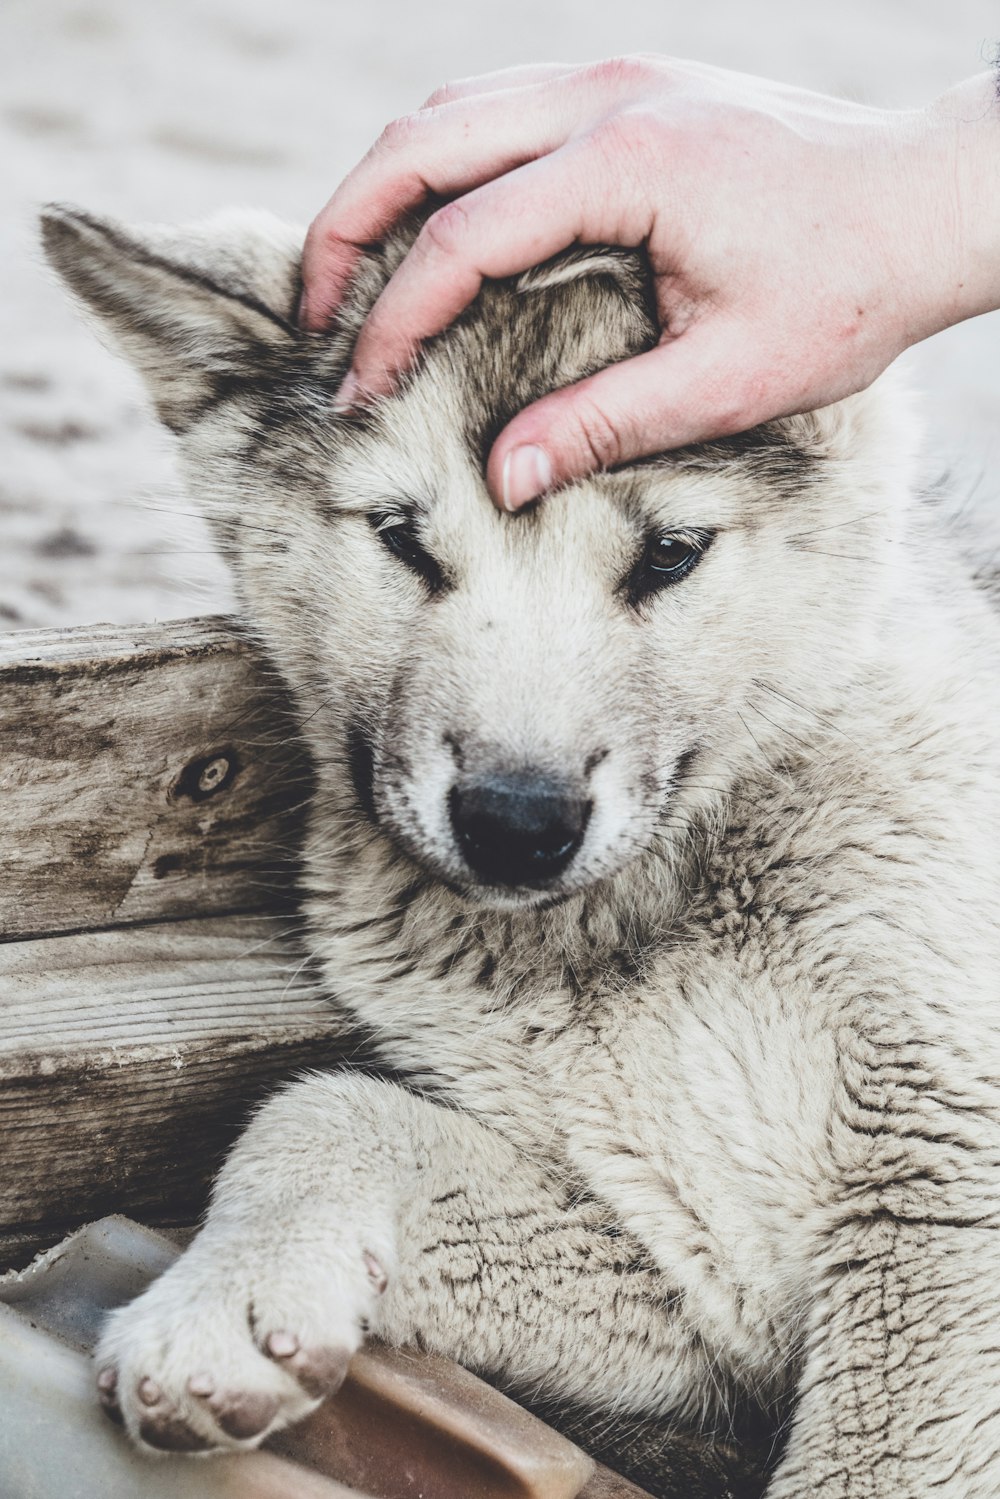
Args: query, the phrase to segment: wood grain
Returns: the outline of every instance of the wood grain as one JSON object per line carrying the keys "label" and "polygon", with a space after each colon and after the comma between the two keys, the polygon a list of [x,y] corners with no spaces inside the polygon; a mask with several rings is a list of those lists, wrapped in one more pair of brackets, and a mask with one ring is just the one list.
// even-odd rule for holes
{"label": "wood grain", "polygon": [[283,690],[264,659],[233,621],[221,617],[148,626],[20,633],[0,641],[0,940],[217,913],[287,907],[293,894],[299,812],[309,790],[308,766],[291,730]]}
{"label": "wood grain", "polygon": [[339,1059],[352,1049],[304,961],[288,920],[233,916],[0,944],[0,1233],[11,1241],[53,1242],[65,1228],[109,1212],[129,1212],[155,1222],[190,1221],[201,1211],[211,1177],[253,1106],[281,1080]]}

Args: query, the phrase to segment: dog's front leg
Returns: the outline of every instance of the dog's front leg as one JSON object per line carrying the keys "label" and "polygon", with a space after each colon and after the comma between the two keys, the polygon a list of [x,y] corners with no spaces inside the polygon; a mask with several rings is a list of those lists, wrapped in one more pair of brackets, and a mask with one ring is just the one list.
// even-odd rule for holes
{"label": "dog's front leg", "polygon": [[994,1499],[1000,1492],[1000,1261],[996,1229],[899,1219],[887,1214],[842,1229],[829,1247],[825,1283],[817,1289],[795,1416],[786,1453],[766,1497],[770,1499]]}
{"label": "dog's front leg", "polygon": [[105,1404],[119,1409],[132,1438],[150,1449],[196,1451],[255,1446],[265,1435],[303,1416],[338,1385],[367,1328],[394,1342],[413,1340],[509,1380],[596,1404],[662,1408],[680,1401],[696,1380],[697,1341],[685,1336],[657,1274],[630,1241],[616,1233],[602,1209],[574,1201],[502,1137],[465,1115],[412,1095],[398,1086],[360,1075],[316,1076],[290,1087],[262,1109],[222,1170],[205,1227],[179,1261],[137,1300],[112,1316],[98,1351],[98,1381]]}

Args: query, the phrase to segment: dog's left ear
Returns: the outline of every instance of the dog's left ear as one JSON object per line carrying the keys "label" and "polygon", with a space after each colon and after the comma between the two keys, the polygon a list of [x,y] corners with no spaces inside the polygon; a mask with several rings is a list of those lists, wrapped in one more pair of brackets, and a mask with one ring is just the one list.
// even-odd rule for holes
{"label": "dog's left ear", "polygon": [[271,350],[291,347],[299,336],[295,323],[304,232],[267,214],[237,210],[198,224],[180,228],[155,226],[130,229],[67,206],[48,206],[41,218],[43,244],[50,263],[146,381],[161,420],[174,431],[182,432],[210,402],[222,383],[251,377]]}

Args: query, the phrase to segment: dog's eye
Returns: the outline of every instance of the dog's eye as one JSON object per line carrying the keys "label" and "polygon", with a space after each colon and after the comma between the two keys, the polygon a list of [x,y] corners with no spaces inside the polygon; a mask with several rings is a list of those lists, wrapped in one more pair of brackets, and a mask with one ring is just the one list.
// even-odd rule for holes
{"label": "dog's eye", "polygon": [[690,567],[699,554],[698,550],[692,542],[682,537],[671,535],[654,537],[647,548],[646,557],[646,566],[654,573],[673,578]]}
{"label": "dog's eye", "polygon": [[628,580],[627,592],[632,603],[637,604],[650,595],[685,578],[701,560],[713,538],[713,532],[697,529],[685,529],[672,532],[655,533],[649,537],[640,560]]}
{"label": "dog's eye", "polygon": [[423,579],[432,592],[438,592],[444,585],[444,576],[440,567],[419,541],[414,521],[396,516],[375,514],[369,517],[369,521],[383,545],[390,553]]}

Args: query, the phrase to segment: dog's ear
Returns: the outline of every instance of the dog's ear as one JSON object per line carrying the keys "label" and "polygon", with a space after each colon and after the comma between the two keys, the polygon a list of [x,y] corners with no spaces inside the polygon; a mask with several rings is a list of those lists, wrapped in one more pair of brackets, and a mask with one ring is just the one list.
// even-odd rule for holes
{"label": "dog's ear", "polygon": [[119,349],[144,377],[161,420],[174,431],[183,431],[212,400],[222,384],[249,378],[276,349],[290,350],[298,336],[295,322],[303,232],[266,214],[237,210],[188,227],[145,226],[129,229],[70,207],[53,205],[41,214],[42,238],[49,261]]}

